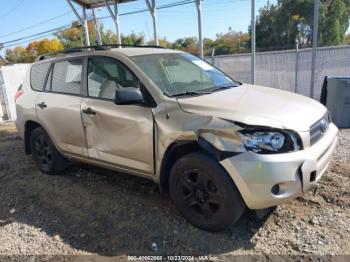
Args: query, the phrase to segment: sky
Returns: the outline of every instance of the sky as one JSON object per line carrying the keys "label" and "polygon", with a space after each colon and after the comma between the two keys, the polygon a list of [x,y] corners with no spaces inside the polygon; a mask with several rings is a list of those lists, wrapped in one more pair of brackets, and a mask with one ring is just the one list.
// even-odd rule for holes
{"label": "sky", "polygon": [[[8,1],[2,0],[0,11],[0,43],[16,39],[45,31],[69,24],[76,19],[66,0],[14,0]],[[215,38],[217,33],[227,32],[230,26],[235,31],[240,31],[247,32],[251,17],[251,0],[203,0],[202,5],[203,37]],[[183,37],[198,36],[197,17],[196,8],[194,3],[190,3],[185,5],[157,11],[159,37],[172,41]],[[123,34],[128,34],[132,32],[145,34],[146,41],[152,40],[153,32],[152,20],[148,12],[129,15],[120,16],[120,29]],[[146,4],[144,0],[136,0],[138,1],[118,5],[120,14],[147,8]],[[115,26],[111,18],[107,18],[99,21],[103,22],[105,28],[115,31]],[[109,15],[105,7],[95,11],[98,18]],[[158,6],[181,1],[179,0],[155,0]],[[256,0],[256,10],[264,6],[269,0]],[[40,25],[36,25],[51,18],[52,20]],[[29,41],[21,44],[25,47],[30,41],[26,40]],[[274,3],[278,0],[270,0],[270,3]],[[0,54],[5,54],[3,49]],[[45,36],[49,38],[52,36]]]}

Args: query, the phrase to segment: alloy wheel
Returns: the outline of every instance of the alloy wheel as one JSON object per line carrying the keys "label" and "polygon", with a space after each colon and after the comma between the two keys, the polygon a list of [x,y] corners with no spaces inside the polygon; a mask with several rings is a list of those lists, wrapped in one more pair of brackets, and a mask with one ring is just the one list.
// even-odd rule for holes
{"label": "alloy wheel", "polygon": [[52,162],[52,154],[51,149],[47,142],[43,136],[38,136],[35,140],[35,147],[36,154],[38,158],[39,163],[44,169],[48,169],[50,166]]}
{"label": "alloy wheel", "polygon": [[210,176],[203,171],[198,169],[186,170],[181,177],[181,190],[183,202],[186,204],[187,208],[193,212],[198,216],[202,217],[205,219],[209,219],[219,212],[222,205],[222,197],[218,188],[215,184],[210,178]]}

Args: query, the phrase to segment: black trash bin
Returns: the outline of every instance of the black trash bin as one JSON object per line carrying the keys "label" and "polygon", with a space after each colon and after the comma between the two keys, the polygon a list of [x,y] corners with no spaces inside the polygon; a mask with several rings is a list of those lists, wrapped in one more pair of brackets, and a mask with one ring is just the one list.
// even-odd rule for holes
{"label": "black trash bin", "polygon": [[324,82],[322,89],[321,98],[321,103],[325,105],[328,109],[331,115],[333,122],[340,128],[350,128],[350,77],[334,77],[326,76]]}

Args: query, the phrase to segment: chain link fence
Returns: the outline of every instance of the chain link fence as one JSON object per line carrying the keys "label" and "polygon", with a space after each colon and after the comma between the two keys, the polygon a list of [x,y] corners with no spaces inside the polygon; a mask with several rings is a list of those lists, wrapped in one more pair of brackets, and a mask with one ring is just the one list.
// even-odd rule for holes
{"label": "chain link fence", "polygon": [[[312,48],[306,48],[306,49],[278,51],[256,53],[256,84],[285,90],[299,93],[306,96],[310,96],[311,76],[311,66]],[[323,82],[325,76],[350,76],[350,46],[337,46],[335,47],[321,47],[317,49],[315,76],[315,83],[314,98],[319,101]],[[230,76],[237,80],[248,83],[250,82],[250,68],[251,55],[249,54],[225,55],[212,57],[207,59]]]}

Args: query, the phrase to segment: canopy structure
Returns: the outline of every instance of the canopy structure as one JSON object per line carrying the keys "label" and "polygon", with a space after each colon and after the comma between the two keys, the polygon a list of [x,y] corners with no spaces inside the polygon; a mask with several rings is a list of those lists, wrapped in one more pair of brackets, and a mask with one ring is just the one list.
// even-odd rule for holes
{"label": "canopy structure", "polygon": [[[121,44],[121,38],[120,34],[119,23],[118,4],[135,1],[137,0],[79,0],[66,0],[70,7],[81,23],[84,29],[85,37],[85,42],[86,46],[90,46],[89,34],[88,29],[88,22],[86,13],[86,9],[91,9],[93,18],[95,23],[96,37],[97,43],[101,46],[102,42],[100,31],[96,17],[94,9],[97,8],[106,6],[116,26],[118,44]],[[82,16],[79,15],[77,11],[72,2],[73,2],[81,6],[83,10]],[[110,6],[114,4],[114,13]]]}
{"label": "canopy structure", "polygon": [[88,9],[96,8],[100,7],[104,7],[106,4],[106,2],[110,5],[118,3],[123,3],[135,1],[137,0],[107,0],[109,1],[101,0],[70,0]]}
{"label": "canopy structure", "polygon": [[[117,44],[122,44],[121,40],[119,24],[120,24],[119,19],[118,4],[121,4],[129,2],[138,1],[136,0],[66,0],[84,28],[86,42],[86,46],[90,46],[87,22],[86,9],[92,9],[92,16],[95,22],[96,38],[98,45],[102,44],[101,36],[94,9],[102,7],[106,7],[116,26],[117,40]],[[156,0],[145,0],[149,11],[153,21],[154,41],[154,45],[159,45],[159,41],[157,25],[157,11]],[[199,44],[200,55],[203,59],[204,54],[203,49],[202,24],[201,9],[201,2],[204,0],[195,0],[194,2],[197,8],[198,22],[198,28]],[[73,4],[75,3],[81,6],[83,10],[82,16],[79,15]],[[112,10],[111,5],[115,6],[114,7],[114,11]]]}

